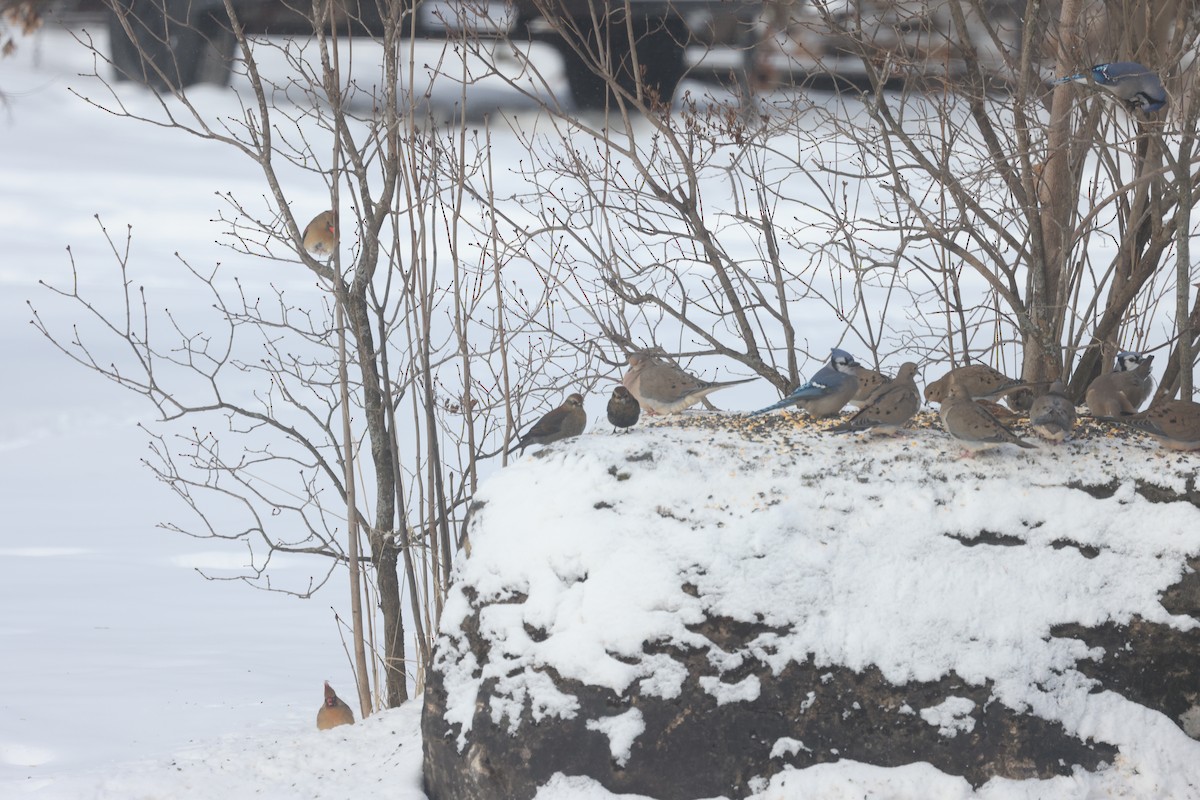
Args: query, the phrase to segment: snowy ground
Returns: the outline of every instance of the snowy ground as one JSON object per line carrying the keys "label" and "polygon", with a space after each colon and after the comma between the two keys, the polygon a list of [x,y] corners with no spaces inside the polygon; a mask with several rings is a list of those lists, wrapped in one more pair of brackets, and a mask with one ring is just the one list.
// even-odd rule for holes
{"label": "snowy ground", "polygon": [[[418,705],[379,715],[357,726],[319,734],[312,726],[325,678],[349,696],[351,676],[331,607],[344,612],[342,587],[336,584],[309,601],[204,580],[195,571],[240,565],[241,553],[155,529],[180,510],[172,497],[137,464],[146,444],[135,424],[151,418],[151,410],[60,357],[29,324],[29,299],[60,328],[71,323],[69,312],[47,300],[38,279],[60,282],[69,274],[68,245],[83,268],[83,280],[99,287],[111,281],[88,271],[110,269],[111,260],[93,217],[97,213],[116,235],[134,225],[136,258],[151,269],[160,303],[181,304],[189,291],[172,254],[178,251],[200,264],[229,260],[229,252],[216,246],[217,191],[255,192],[255,175],[224,152],[169,132],[112,118],[82,102],[69,90],[94,91],[88,56],[65,33],[51,29],[21,44],[17,55],[0,63],[1,108],[0,219],[6,255],[0,265],[0,358],[6,377],[0,439],[0,686],[0,797],[77,798],[385,797],[420,800]],[[837,764],[783,779],[763,799],[862,797],[968,797],[961,783],[920,765],[889,771]],[[542,800],[603,798],[611,795],[581,781],[564,779],[542,793]],[[758,393],[728,392],[726,407],[753,408],[764,397]],[[249,285],[266,281],[260,263],[241,271]],[[1018,788],[981,795],[993,798],[1037,797]],[[303,578],[310,565],[298,560],[279,567]],[[591,398],[591,419],[602,419],[602,398]],[[220,90],[207,89],[196,97],[222,103]],[[324,187],[311,186],[315,205]]]}
{"label": "snowy ground", "polygon": [[[215,243],[216,190],[249,191],[251,175],[227,154],[177,135],[109,117],[70,93],[96,91],[95,81],[77,76],[93,67],[86,53],[62,30],[50,29],[20,43],[16,56],[0,61],[0,140],[7,154],[0,167],[0,226],[6,254],[0,264],[0,358],[5,374],[0,444],[0,686],[0,797],[236,797],[277,783],[277,797],[344,797],[345,784],[330,790],[326,771],[370,759],[415,788],[415,708],[398,711],[350,731],[319,734],[313,726],[325,678],[349,697],[353,680],[333,612],[345,613],[345,592],[338,581],[308,601],[201,578],[196,569],[220,572],[246,562],[242,550],[162,531],[156,525],[180,517],[180,504],[139,465],[147,445],[137,422],[153,420],[153,410],[63,358],[30,325],[29,300],[60,330],[68,329],[75,312],[51,300],[37,281],[61,283],[71,274],[66,247],[72,247],[86,285],[111,287],[113,266],[94,214],[120,239],[129,223],[135,231],[134,256],[161,303],[183,307],[189,290],[173,253],[178,251],[200,264],[230,259]],[[316,566],[300,560],[280,563],[281,576],[305,580]],[[381,796],[374,776],[352,793],[360,797]],[[240,271],[253,284],[263,284],[261,264]],[[312,764],[308,778],[298,765]]]}

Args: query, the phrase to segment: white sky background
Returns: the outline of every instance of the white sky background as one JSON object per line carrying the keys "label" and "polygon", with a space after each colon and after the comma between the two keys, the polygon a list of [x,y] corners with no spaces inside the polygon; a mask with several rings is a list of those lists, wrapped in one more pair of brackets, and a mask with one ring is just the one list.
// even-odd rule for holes
{"label": "white sky background", "polygon": [[[408,776],[411,793],[416,712],[411,707],[354,730],[321,735],[312,730],[324,678],[351,699],[351,677],[330,606],[345,614],[345,592],[339,578],[313,600],[301,601],[237,585],[207,583],[192,568],[224,569],[244,563],[244,549],[158,531],[155,523],[182,517],[180,504],[139,465],[146,442],[136,423],[152,420],[152,409],[60,356],[29,324],[28,299],[61,331],[78,315],[74,309],[52,301],[36,281],[64,282],[70,274],[66,246],[71,246],[83,281],[110,300],[115,265],[93,217],[97,213],[120,244],[127,224],[133,225],[135,280],[153,289],[154,305],[186,309],[195,285],[172,255],[177,251],[198,267],[221,261],[254,289],[280,282],[299,296],[316,291],[300,267],[239,257],[218,246],[219,190],[250,198],[262,193],[260,173],[224,148],[103,114],[69,93],[98,88],[76,73],[91,71],[90,59],[67,35],[51,30],[23,42],[16,56],[0,63],[0,87],[11,100],[0,112],[0,145],[8,156],[0,164],[0,226],[6,254],[0,262],[0,355],[7,377],[0,427],[0,663],[0,793],[69,798],[100,785],[99,797],[131,797],[135,790],[198,798],[237,797],[246,775],[268,784],[286,775],[304,796],[346,797],[349,784],[368,797],[379,779],[360,775],[367,760]],[[827,780],[892,787],[945,785],[944,797],[964,797],[962,783],[913,767],[883,775],[868,769],[823,768],[792,779],[798,798]],[[280,763],[282,752],[327,755],[363,781],[330,787],[296,773],[302,759]],[[324,185],[298,173],[291,193],[302,221],[327,202]],[[751,410],[775,399],[761,382],[716,396],[722,407]],[[156,763],[190,745],[183,784],[159,767],[113,767],[147,758]],[[322,570],[301,558],[276,564],[282,578],[303,581]],[[217,111],[230,106],[225,90],[201,88],[193,99]],[[809,337],[818,356],[838,329],[813,321]],[[591,787],[563,783],[554,799],[603,796]],[[606,435],[600,394],[587,402],[594,432]],[[865,648],[848,656],[866,663],[880,657],[859,637],[841,643]],[[121,92],[134,105],[148,101],[129,86]],[[395,755],[393,728],[409,750]],[[229,774],[217,778],[210,762],[225,764]],[[629,647],[641,633],[631,627]]]}

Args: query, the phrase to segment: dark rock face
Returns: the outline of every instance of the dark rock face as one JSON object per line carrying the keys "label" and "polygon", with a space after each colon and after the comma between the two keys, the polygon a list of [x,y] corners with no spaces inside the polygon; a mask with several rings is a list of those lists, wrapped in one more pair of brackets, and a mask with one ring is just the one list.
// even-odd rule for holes
{"label": "dark rock face", "polygon": [[[633,666],[658,657],[680,666],[679,694],[649,690],[633,679],[620,691],[567,678],[550,666],[511,660],[514,644],[496,636],[495,629],[540,644],[554,635],[532,624],[489,628],[489,615],[521,620],[540,619],[528,596],[506,584],[485,598],[473,585],[462,586],[451,631],[442,633],[426,685],[423,724],[425,790],[431,800],[528,800],[556,774],[591,777],[612,792],[641,794],[661,800],[690,800],[720,796],[740,798],[762,791],[766,781],[783,771],[848,760],[889,768],[925,762],[978,788],[993,778],[1044,779],[1103,769],[1124,754],[1115,742],[1081,738],[1057,722],[1004,702],[994,680],[970,681],[952,671],[936,680],[892,684],[879,668],[829,665],[793,652],[778,659],[775,644],[802,629],[797,625],[771,627],[760,612],[752,622],[707,613],[673,641],[649,640],[613,659]],[[1134,617],[1121,624],[1058,624],[1043,630],[1039,641],[1073,640],[1073,670],[1081,694],[1111,692],[1160,713],[1193,738],[1200,738],[1200,630]],[[971,553],[1016,552],[1033,545],[1023,523],[1000,530],[944,530],[938,539]],[[1113,555],[1073,526],[1061,524],[1045,535],[1041,548],[1085,565]],[[1192,555],[1180,579],[1157,595],[1168,614],[1200,618],[1200,559]],[[544,681],[571,701],[550,712],[527,699],[515,704],[509,679]],[[1182,492],[1139,481],[1134,492],[1141,502],[1200,504],[1193,477]],[[1132,503],[1117,492],[1130,487],[1092,481],[1070,486],[1100,501]],[[621,506],[619,497],[581,498],[579,504],[606,514]],[[705,600],[696,584],[669,582],[684,597]],[[630,481],[629,465],[607,472],[616,485]],[[589,565],[569,563],[575,581],[587,582]],[[687,512],[663,505],[656,513],[671,520]],[[474,708],[462,706],[463,695],[474,698]],[[1043,524],[1039,518],[1026,526],[1033,532]]]}
{"label": "dark rock face", "polygon": [[[1160,712],[1179,725],[1193,738],[1200,738],[1200,633],[1194,630],[1183,630],[1135,618],[1126,625],[1107,624],[1095,627],[1059,626],[1052,630],[1052,635],[1080,639],[1090,647],[1103,647],[1105,658],[1083,662],[1078,666],[1085,675],[1139,704]],[[1162,595],[1162,605],[1171,613],[1200,618],[1200,560],[1191,560],[1191,571]]]}
{"label": "dark rock face", "polygon": [[[465,750],[458,751],[456,726],[447,725],[443,716],[447,697],[441,670],[433,671],[426,689],[423,723],[426,791],[431,800],[526,800],[555,773],[591,776],[611,791],[643,794],[663,800],[685,800],[722,795],[737,798],[752,793],[751,779],[767,778],[787,767],[801,768],[845,758],[886,767],[927,761],[947,774],[960,775],[976,787],[997,776],[1020,779],[1070,775],[1075,764],[1091,771],[1113,759],[1117,751],[1110,745],[1071,738],[1060,726],[1034,716],[1018,714],[992,698],[990,685],[972,686],[952,675],[936,681],[892,686],[873,668],[860,672],[808,663],[790,665],[777,676],[759,662],[717,676],[705,652],[670,652],[671,656],[687,665],[689,674],[680,697],[670,700],[633,693],[623,696],[547,673],[560,688],[579,699],[578,714],[572,719],[534,719],[526,707],[515,735],[493,722],[485,703],[478,704]],[[635,740],[626,763],[615,763],[606,735],[586,727],[585,720],[610,717],[632,708],[639,709],[646,730]],[[694,629],[730,652],[764,632],[764,627],[719,618]],[[701,683],[706,677],[731,685],[756,679],[760,688],[756,700],[720,704]],[[931,723],[916,711],[940,706],[951,701],[944,724]],[[482,664],[488,657],[476,625],[466,625],[473,651]],[[796,740],[794,747],[774,750],[780,739]]]}

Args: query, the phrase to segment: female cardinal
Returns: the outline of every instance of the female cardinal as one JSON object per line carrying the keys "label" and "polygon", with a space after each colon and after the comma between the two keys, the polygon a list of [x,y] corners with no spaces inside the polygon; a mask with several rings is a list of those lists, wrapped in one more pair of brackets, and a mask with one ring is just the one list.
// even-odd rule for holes
{"label": "female cardinal", "polygon": [[330,257],[337,246],[338,240],[336,218],[334,211],[330,210],[317,215],[305,228],[302,241],[304,248],[315,257]]}
{"label": "female cardinal", "polygon": [[327,681],[324,684],[324,701],[317,715],[317,726],[319,730],[326,730],[343,724],[354,724],[355,720],[354,715],[350,707],[340,699]]}

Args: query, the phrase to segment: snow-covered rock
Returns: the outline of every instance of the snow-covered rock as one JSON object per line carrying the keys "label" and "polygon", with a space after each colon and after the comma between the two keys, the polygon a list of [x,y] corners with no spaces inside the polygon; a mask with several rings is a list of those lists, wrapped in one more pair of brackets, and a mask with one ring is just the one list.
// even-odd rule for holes
{"label": "snow-covered rock", "polygon": [[655,798],[798,797],[840,774],[843,787],[894,786],[880,797],[1200,796],[1200,580],[1199,456],[1165,453],[1133,436],[1085,425],[1074,442],[1024,451],[1009,448],[968,459],[924,414],[916,429],[889,441],[832,435],[790,413],[758,418],[695,414],[617,435],[591,434],[528,455],[484,483],[469,527],[470,555],[460,561],[444,612],[424,712],[425,784],[429,800],[520,800],[579,782]]}

